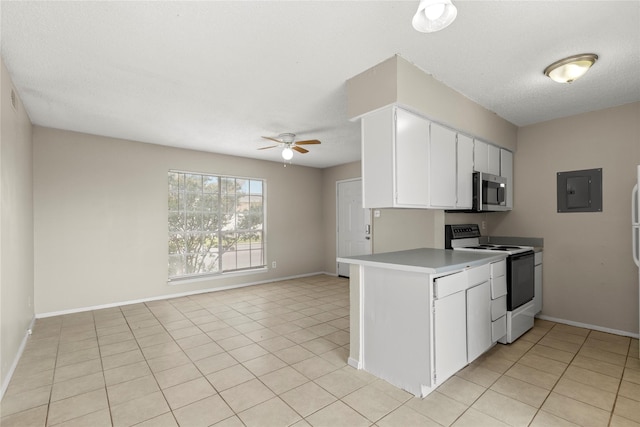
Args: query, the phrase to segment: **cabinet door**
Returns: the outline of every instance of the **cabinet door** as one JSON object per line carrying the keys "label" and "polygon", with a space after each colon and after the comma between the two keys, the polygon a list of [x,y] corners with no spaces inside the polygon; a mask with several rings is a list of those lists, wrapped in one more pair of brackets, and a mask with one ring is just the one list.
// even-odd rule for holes
{"label": "cabinet door", "polygon": [[500,153],[500,176],[507,178],[507,184],[506,205],[509,209],[513,208],[513,154],[509,151],[501,148]]}
{"label": "cabinet door", "polygon": [[489,144],[488,147],[488,173],[495,175],[500,176],[500,148],[496,146]]}
{"label": "cabinet door", "polygon": [[454,208],[456,203],[456,132],[434,123],[431,123],[429,155],[429,174],[430,196],[430,204],[432,207],[445,208]]}
{"label": "cabinet door", "polygon": [[361,138],[363,197],[363,208],[380,208],[393,206],[393,195],[394,189],[393,174],[394,166],[393,162],[394,112],[392,108],[386,108],[366,115],[361,120]]}
{"label": "cabinet door", "polygon": [[412,207],[427,207],[429,199],[428,188],[429,171],[428,167],[428,153],[429,121],[421,117],[400,109],[396,109],[395,161],[395,201],[397,206]]}
{"label": "cabinet door", "polygon": [[489,144],[477,139],[474,142],[474,170],[478,172],[489,173],[488,154]]}
{"label": "cabinet door", "polygon": [[467,290],[466,300],[467,318],[466,316],[467,336],[467,362],[470,363],[492,346],[492,339],[491,298],[490,282],[488,281]]}
{"label": "cabinet door", "polygon": [[473,163],[473,139],[463,134],[457,134],[457,193],[456,208],[462,208],[467,209],[472,207]]}
{"label": "cabinet door", "polygon": [[461,291],[434,301],[434,340],[436,385],[442,384],[447,379],[467,364],[466,337],[466,316],[465,291]]}

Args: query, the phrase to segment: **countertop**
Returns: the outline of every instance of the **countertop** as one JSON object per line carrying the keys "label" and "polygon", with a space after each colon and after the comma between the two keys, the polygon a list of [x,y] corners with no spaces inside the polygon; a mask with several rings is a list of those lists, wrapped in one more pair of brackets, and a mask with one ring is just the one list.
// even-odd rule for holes
{"label": "countertop", "polygon": [[400,270],[436,274],[451,272],[470,267],[479,266],[487,263],[499,261],[508,257],[503,253],[492,254],[484,252],[480,253],[428,248],[417,249],[368,255],[336,258],[338,262]]}

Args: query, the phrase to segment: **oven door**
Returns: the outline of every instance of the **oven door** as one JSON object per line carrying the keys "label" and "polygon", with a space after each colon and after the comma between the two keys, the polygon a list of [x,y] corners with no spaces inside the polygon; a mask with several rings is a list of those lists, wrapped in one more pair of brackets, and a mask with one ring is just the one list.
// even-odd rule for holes
{"label": "oven door", "polygon": [[523,253],[511,255],[507,258],[507,286],[508,290],[507,305],[507,310],[512,311],[533,299],[534,295],[534,251],[529,251]]}

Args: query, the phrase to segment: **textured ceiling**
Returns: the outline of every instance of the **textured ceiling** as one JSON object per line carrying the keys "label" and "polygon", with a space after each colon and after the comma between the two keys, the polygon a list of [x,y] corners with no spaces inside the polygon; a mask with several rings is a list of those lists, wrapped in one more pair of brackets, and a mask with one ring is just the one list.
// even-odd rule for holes
{"label": "textured ceiling", "polygon": [[[280,161],[279,150],[257,150],[270,143],[259,137],[294,131],[300,139],[320,138],[322,145],[309,146],[310,154],[294,154],[293,163],[323,168],[360,159],[360,127],[346,118],[346,80],[397,54],[462,94],[520,126],[640,100],[640,1],[455,1],[459,18],[449,27],[439,33],[423,34],[413,30],[410,23],[419,1],[352,1],[114,2],[4,1],[0,2],[2,56],[33,124],[178,147]],[[570,54],[596,52],[601,58],[586,76],[570,85],[555,84],[541,73],[547,65]]]}

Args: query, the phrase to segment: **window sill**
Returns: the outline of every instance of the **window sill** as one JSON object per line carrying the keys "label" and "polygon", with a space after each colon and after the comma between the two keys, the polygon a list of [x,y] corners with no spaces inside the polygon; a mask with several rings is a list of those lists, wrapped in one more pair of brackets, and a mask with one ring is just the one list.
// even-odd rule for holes
{"label": "window sill", "polygon": [[179,285],[195,283],[204,281],[217,280],[231,277],[235,277],[251,275],[257,274],[264,273],[268,271],[267,267],[253,269],[221,273],[217,273],[213,274],[192,276],[170,279],[166,281],[169,286],[175,286]]}

